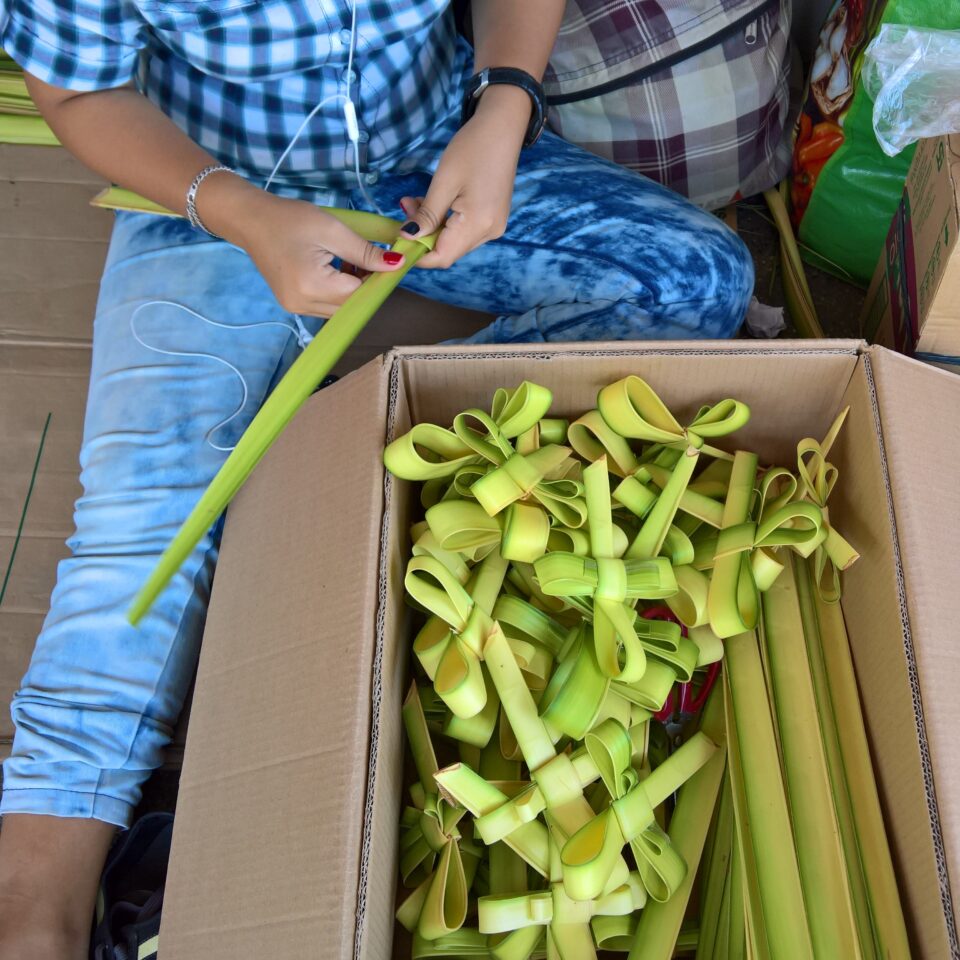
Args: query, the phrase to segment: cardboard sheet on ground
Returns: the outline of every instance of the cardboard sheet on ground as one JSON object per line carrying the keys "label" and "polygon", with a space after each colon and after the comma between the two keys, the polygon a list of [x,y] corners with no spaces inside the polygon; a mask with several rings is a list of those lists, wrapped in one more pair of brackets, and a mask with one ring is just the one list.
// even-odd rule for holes
{"label": "cardboard sheet on ground", "polygon": [[[78,457],[90,361],[91,321],[111,218],[90,210],[88,204],[101,182],[61,149],[0,146],[0,335],[0,559],[0,582],[7,578],[0,613],[0,758],[8,753],[13,729],[7,705],[22,676],[48,606],[57,564],[66,554],[65,539],[72,531],[72,504],[79,494]],[[36,464],[37,472],[26,517],[22,514]],[[15,558],[11,558],[23,517]]]}

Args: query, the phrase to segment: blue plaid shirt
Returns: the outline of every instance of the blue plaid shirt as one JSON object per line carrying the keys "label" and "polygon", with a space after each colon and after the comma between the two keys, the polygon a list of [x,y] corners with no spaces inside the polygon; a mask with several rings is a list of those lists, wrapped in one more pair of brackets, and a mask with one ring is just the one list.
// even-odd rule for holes
{"label": "blue plaid shirt", "polygon": [[[0,0],[0,45],[26,70],[52,85],[82,92],[113,87],[132,81],[198,144],[255,182],[263,183],[307,114],[322,100],[346,93],[351,14],[350,0]],[[357,38],[351,94],[360,123],[360,166],[366,182],[374,184],[383,171],[402,173],[431,167],[452,133],[471,59],[469,48],[458,38],[448,0],[357,0]],[[274,180],[277,192],[295,196],[315,196],[318,190],[350,189],[356,185],[352,148],[346,135],[342,100],[331,100],[317,114],[301,135]]]}

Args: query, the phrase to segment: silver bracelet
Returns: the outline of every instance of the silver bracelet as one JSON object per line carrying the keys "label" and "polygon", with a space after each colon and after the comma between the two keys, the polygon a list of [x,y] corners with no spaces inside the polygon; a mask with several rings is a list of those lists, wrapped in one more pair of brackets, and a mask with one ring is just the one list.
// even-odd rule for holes
{"label": "silver bracelet", "polygon": [[233,173],[233,169],[221,164],[215,164],[206,167],[198,173],[187,189],[185,207],[187,219],[194,228],[201,230],[211,236],[220,239],[207,228],[198,215],[195,202],[198,189],[204,180],[213,173],[222,171]]}

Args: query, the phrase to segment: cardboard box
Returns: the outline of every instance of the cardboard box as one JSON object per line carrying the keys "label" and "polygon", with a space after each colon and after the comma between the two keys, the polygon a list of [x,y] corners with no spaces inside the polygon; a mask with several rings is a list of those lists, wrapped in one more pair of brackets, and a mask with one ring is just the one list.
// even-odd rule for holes
{"label": "cardboard box", "polygon": [[401,584],[416,505],[411,485],[385,476],[380,457],[384,444],[420,420],[448,423],[462,408],[489,405],[494,388],[530,379],[553,389],[555,415],[576,415],[592,407],[599,388],[631,372],[648,379],[680,417],[693,415],[701,402],[734,396],[752,405],[754,417],[736,440],[771,461],[793,464],[799,438],[823,436],[840,407],[850,404],[850,416],[832,455],[841,473],[830,503],[831,518],[864,556],[845,576],[843,599],[880,787],[916,955],[935,959],[960,956],[952,881],[960,875],[960,658],[955,595],[960,576],[958,543],[960,433],[942,428],[960,417],[960,379],[891,352],[852,341],[718,342],[398,349],[311,398],[269,453],[230,509],[208,618],[184,763],[160,941],[162,960],[232,960],[253,957],[384,960],[394,955],[394,914],[404,746],[400,713],[412,637]]}
{"label": "cardboard box", "polygon": [[892,220],[887,239],[872,280],[861,317],[861,330],[870,341],[958,370],[960,363],[960,247],[957,242],[960,195],[960,135],[920,141],[906,179],[902,200]]}
{"label": "cardboard box", "polygon": [[[0,465],[0,584],[4,584],[0,612],[0,761],[9,753],[14,731],[7,706],[22,678],[47,611],[59,561],[68,555],[65,541],[73,531],[73,504],[81,492],[78,461],[90,365],[93,317],[113,216],[88,204],[104,182],[61,148],[0,145]],[[397,344],[420,343],[468,335],[491,321],[487,315],[444,307],[400,291],[343,357],[335,372],[346,373]],[[183,723],[166,755],[168,764],[179,765],[184,735]]]}

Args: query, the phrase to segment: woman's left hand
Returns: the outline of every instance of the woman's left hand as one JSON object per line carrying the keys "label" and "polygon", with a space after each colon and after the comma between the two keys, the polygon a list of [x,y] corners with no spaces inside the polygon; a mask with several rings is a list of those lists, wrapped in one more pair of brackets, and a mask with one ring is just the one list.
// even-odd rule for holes
{"label": "woman's left hand", "polygon": [[530,97],[520,88],[498,85],[485,91],[472,118],[457,132],[442,155],[425,198],[404,197],[401,202],[404,212],[419,229],[417,234],[428,235],[444,225],[434,250],[418,260],[418,267],[447,268],[467,253],[488,241],[500,237],[505,231],[510,210],[518,158],[530,117]]}

